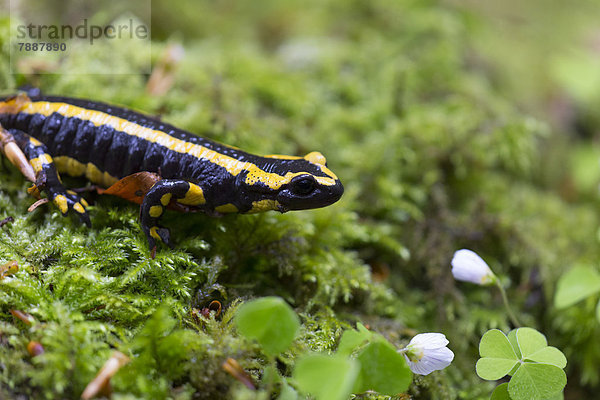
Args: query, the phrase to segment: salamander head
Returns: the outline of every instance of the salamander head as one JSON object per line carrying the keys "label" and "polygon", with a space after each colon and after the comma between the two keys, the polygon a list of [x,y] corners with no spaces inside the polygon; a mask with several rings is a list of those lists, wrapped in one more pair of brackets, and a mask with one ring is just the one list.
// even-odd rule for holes
{"label": "salamander head", "polygon": [[268,210],[277,210],[281,212],[324,207],[334,203],[342,196],[344,190],[342,184],[335,174],[327,168],[325,158],[320,152],[311,152],[304,157],[268,156],[262,158],[263,162],[257,170],[249,172],[244,179],[249,192],[260,193],[260,200],[254,202],[250,212],[258,212]]}

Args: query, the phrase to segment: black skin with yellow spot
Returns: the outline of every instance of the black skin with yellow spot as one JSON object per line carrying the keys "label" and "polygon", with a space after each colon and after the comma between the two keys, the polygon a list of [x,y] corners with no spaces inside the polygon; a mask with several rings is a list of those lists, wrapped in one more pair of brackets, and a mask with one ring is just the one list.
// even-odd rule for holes
{"label": "black skin with yellow spot", "polygon": [[[85,200],[83,204],[81,199],[75,192],[68,190],[63,186],[57,171],[52,162],[44,163],[36,173],[36,180],[35,184],[38,189],[46,191],[49,199],[58,205],[66,204],[66,209],[62,210],[63,215],[67,215],[68,211],[74,210],[84,224],[85,223],[90,228],[91,224],[88,214],[85,210]],[[34,143],[30,136],[16,129],[10,129],[9,132],[13,137],[18,146],[22,149],[28,160],[33,160],[38,159],[49,154],[46,146],[41,143]]]}
{"label": "black skin with yellow spot", "polygon": [[[184,202],[187,209],[217,215],[223,212],[257,212],[273,209],[281,212],[322,207],[335,203],[343,194],[343,186],[334,174],[325,167],[324,157],[312,157],[258,156],[186,132],[152,117],[126,109],[92,101],[62,97],[38,96],[28,98],[21,95],[18,99],[8,98],[0,99],[0,124],[17,138],[17,143],[30,161],[42,153],[47,155],[49,162],[43,165],[43,176],[47,183],[39,188],[45,190],[51,200],[58,193],[65,193],[69,204],[82,202],[65,191],[56,170],[58,165],[60,173],[76,175],[83,172],[62,166],[52,160],[65,160],[87,168],[87,176],[98,184],[104,185],[138,172],[145,171],[158,174],[161,178],[145,196],[142,203],[140,222],[152,249],[158,240],[168,243],[168,230],[159,226],[158,221],[165,206],[160,201],[164,194],[170,194],[171,201]],[[196,152],[170,147],[171,139],[183,146],[193,147]],[[87,213],[77,206],[79,216],[88,223]],[[124,120],[133,131],[112,122]],[[41,142],[33,146],[30,136]],[[104,173],[108,178],[101,179],[99,173]]]}

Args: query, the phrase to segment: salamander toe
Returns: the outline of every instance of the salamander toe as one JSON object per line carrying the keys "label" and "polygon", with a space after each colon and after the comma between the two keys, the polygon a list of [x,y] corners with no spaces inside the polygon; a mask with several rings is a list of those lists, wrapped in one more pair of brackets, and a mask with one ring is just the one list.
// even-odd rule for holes
{"label": "salamander toe", "polygon": [[91,227],[91,222],[86,209],[87,202],[76,193],[70,190],[63,192],[52,192],[52,202],[57,206],[61,213],[65,216],[70,212],[75,214],[79,217],[80,221],[88,227]]}

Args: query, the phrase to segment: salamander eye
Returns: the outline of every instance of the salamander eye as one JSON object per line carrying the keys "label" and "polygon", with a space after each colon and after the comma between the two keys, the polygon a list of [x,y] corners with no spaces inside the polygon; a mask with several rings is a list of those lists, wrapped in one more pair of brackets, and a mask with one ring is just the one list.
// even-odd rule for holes
{"label": "salamander eye", "polygon": [[306,196],[313,192],[315,188],[315,181],[313,177],[309,176],[305,176],[291,182],[291,190],[293,194],[301,196]]}

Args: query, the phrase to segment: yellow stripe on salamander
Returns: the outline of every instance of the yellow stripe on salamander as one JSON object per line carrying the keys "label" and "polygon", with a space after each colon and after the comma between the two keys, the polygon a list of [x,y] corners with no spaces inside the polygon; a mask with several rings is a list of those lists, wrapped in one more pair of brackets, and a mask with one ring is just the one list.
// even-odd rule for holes
{"label": "yellow stripe on salamander", "polygon": [[41,146],[43,144],[40,141],[32,137],[29,138],[30,143],[37,147],[37,146]]}
{"label": "yellow stripe on salamander", "polygon": [[54,161],[58,171],[62,173],[63,172],[75,177],[85,175],[90,181],[104,186],[109,187],[118,181],[118,178],[114,177],[108,173],[100,171],[94,164],[90,163],[85,164],[67,156],[59,156],[54,158]]}
{"label": "yellow stripe on salamander", "polygon": [[36,173],[42,170],[44,165],[47,165],[52,163],[53,159],[47,154],[44,154],[32,159],[29,161],[33,168]]}
{"label": "yellow stripe on salamander", "polygon": [[302,157],[294,156],[282,155],[276,154],[272,154],[270,155],[266,155],[263,157],[276,159],[291,160],[298,160],[302,159]]}
{"label": "yellow stripe on salamander", "polygon": [[222,213],[235,213],[239,211],[239,210],[235,205],[231,203],[226,203],[228,204],[225,204],[215,207],[215,211]]}
{"label": "yellow stripe on salamander", "polygon": [[[142,126],[134,122],[99,111],[86,109],[66,103],[41,101],[35,102],[30,101],[13,108],[4,107],[12,112],[21,112],[29,114],[40,114],[46,116],[56,113],[68,118],[73,117],[93,123],[95,126],[108,125],[119,131],[160,145],[177,152],[190,155],[210,162],[225,168],[231,175],[236,176],[243,171],[248,171],[248,176],[245,181],[250,185],[258,181],[274,190],[278,189],[292,178],[301,173],[293,173],[289,172],[283,176],[278,174],[265,172],[253,163],[241,161],[202,146],[173,137],[162,131]],[[328,177],[315,177],[319,184],[327,186],[334,186],[338,177],[323,165],[321,169]]]}

